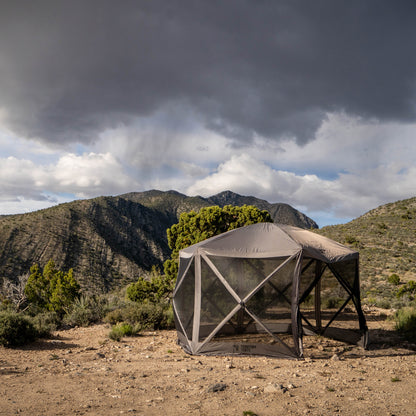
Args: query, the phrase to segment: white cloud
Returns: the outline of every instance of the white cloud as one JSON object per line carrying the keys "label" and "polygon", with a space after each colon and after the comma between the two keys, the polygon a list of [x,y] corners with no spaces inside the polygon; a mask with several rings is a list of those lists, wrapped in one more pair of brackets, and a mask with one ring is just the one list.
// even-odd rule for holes
{"label": "white cloud", "polygon": [[[61,194],[68,194],[78,198],[87,198],[101,195],[116,194],[129,191],[138,187],[138,183],[126,174],[122,165],[109,153],[102,154],[86,153],[82,155],[66,154],[61,156],[55,164],[39,165],[30,160],[17,158],[12,156],[0,159],[0,189],[1,213],[22,212],[27,209],[26,205],[30,201],[42,201],[42,208],[46,204],[50,205],[58,200],[62,200]],[[22,210],[18,210],[18,206],[23,206]]]}
{"label": "white cloud", "polygon": [[[185,170],[185,174],[191,164],[198,166],[203,170],[208,166],[216,165],[225,157],[230,157],[233,152],[228,139],[212,131],[205,128],[201,120],[189,108],[177,110],[168,106],[162,110],[158,111],[156,115],[148,118],[136,118],[128,125],[120,125],[115,128],[106,130],[102,132],[92,148],[96,152],[104,153],[108,152],[142,175],[154,176],[155,171],[159,176],[163,176],[163,167],[169,167],[180,168],[181,163]],[[178,126],[178,117],[182,122]]]}
{"label": "white cloud", "polygon": [[32,161],[24,159],[18,159],[12,156],[0,159],[0,190],[1,198],[4,200],[17,198],[19,196],[31,195],[33,197],[40,193],[38,189],[38,185],[43,182],[46,176],[44,170],[35,165]]}
{"label": "white cloud", "polygon": [[91,153],[80,155],[68,154],[61,157],[56,165],[52,166],[50,169],[52,176],[49,181],[49,188],[58,191],[70,192],[79,197],[90,197],[100,195],[126,192],[138,186],[137,182],[132,179],[124,172],[123,167],[110,153],[101,154]]}
{"label": "white cloud", "polygon": [[416,124],[382,123],[375,120],[367,120],[357,117],[353,117],[343,113],[329,113],[316,133],[314,140],[303,146],[299,146],[293,141],[280,142],[280,151],[271,155],[260,153],[258,157],[269,162],[275,168],[293,171],[314,172],[321,176],[323,175],[334,176],[339,172],[364,172],[370,169],[395,163],[403,167],[407,167],[414,164],[414,156],[416,152]]}
{"label": "white cloud", "polygon": [[355,173],[342,174],[331,180],[321,178],[313,174],[300,175],[293,172],[273,169],[269,165],[246,154],[233,157],[218,166],[215,172],[189,187],[187,191],[190,195],[196,195],[209,196],[227,189],[246,195],[254,195],[272,202],[283,202],[288,203],[311,216],[328,217],[328,214],[334,218],[351,218],[356,217],[380,204],[410,197],[416,188],[416,167],[411,167],[406,170],[399,170],[396,166],[391,165],[365,170]]}

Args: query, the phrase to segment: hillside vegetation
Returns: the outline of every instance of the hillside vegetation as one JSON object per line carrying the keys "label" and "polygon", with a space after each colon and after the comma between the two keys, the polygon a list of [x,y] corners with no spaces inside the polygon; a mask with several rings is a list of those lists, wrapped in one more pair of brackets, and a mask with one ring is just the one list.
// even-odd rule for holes
{"label": "hillside vegetation", "polygon": [[[365,303],[384,307],[399,306],[405,299],[398,300],[396,293],[399,288],[411,280],[416,280],[416,197],[381,206],[346,224],[324,227],[317,232],[359,251],[362,294]],[[397,274],[396,278],[390,277]]]}
{"label": "hillside vegetation", "polygon": [[162,264],[171,254],[167,240],[166,230],[177,222],[181,213],[214,205],[253,205],[269,211],[274,221],[298,226],[304,228],[317,228],[316,223],[308,217],[286,204],[271,204],[266,201],[251,197],[246,197],[230,192],[224,192],[209,198],[189,197],[174,191],[163,192],[154,190],[145,192],[124,194],[116,197],[102,197],[86,200],[75,201],[31,213],[0,217],[0,279],[4,277],[15,280],[22,274],[27,273],[34,262],[44,267],[50,259],[54,260],[58,268],[64,270],[73,269],[74,275],[85,293],[103,293],[127,284],[150,272],[153,265],[162,269]]}

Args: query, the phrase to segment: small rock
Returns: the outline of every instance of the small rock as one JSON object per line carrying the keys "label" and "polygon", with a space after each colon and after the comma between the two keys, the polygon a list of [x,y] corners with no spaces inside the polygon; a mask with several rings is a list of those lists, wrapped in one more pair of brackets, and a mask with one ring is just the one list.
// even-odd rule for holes
{"label": "small rock", "polygon": [[267,393],[276,393],[278,392],[283,393],[287,391],[287,389],[281,385],[279,384],[269,384],[264,388],[264,392]]}
{"label": "small rock", "polygon": [[216,383],[208,388],[208,392],[215,392],[224,391],[227,387],[228,386],[224,383]]}
{"label": "small rock", "polygon": [[336,354],[334,354],[331,358],[332,361],[339,361],[340,359],[340,357]]}

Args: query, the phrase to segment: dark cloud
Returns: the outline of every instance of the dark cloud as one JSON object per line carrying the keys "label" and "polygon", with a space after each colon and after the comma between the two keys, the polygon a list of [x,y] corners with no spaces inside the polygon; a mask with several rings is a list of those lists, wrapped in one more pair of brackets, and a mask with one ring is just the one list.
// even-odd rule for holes
{"label": "dark cloud", "polygon": [[294,136],[300,143],[310,140],[326,112],[343,110],[351,114],[387,120],[409,120],[415,118],[416,56],[413,49],[416,42],[416,5],[414,1],[353,0],[349,1],[200,1],[129,1],[89,0],[24,2],[17,0],[2,2],[0,16],[0,104],[7,112],[9,125],[20,134],[41,137],[49,141],[92,140],[97,131],[125,123],[137,116],[149,116],[168,105],[178,104],[197,112],[208,127],[239,140],[248,140],[256,133],[267,137]]}

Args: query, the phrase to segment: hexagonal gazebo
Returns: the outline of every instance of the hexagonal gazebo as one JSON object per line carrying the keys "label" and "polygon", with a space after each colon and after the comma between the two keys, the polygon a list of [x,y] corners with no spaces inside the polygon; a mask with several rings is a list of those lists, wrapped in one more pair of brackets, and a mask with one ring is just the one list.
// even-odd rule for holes
{"label": "hexagonal gazebo", "polygon": [[366,321],[361,308],[359,278],[359,253],[334,241],[307,230],[291,226],[271,223],[259,223],[230,231],[203,241],[180,251],[178,276],[173,296],[173,306],[179,344],[187,353],[208,355],[255,354],[278,357],[295,358],[303,357],[303,336],[317,334],[367,347],[368,340]]}

